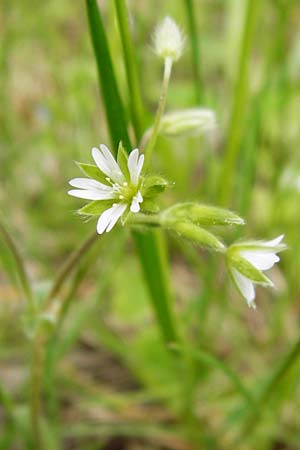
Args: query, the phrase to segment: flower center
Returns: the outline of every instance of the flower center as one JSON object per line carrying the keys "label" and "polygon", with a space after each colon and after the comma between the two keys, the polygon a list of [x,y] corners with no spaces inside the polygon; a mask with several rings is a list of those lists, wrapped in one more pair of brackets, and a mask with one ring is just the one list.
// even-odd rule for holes
{"label": "flower center", "polygon": [[113,183],[111,179],[107,178],[107,181],[111,184],[116,196],[119,200],[124,201],[127,203],[131,203],[131,202],[138,192],[138,190],[137,186],[135,186],[126,182],[124,182],[121,184],[117,183]]}

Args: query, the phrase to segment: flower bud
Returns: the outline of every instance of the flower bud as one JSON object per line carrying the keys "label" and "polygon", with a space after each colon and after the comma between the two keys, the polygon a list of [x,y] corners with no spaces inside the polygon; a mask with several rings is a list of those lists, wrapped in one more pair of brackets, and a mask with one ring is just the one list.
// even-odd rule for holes
{"label": "flower bud", "polygon": [[164,115],[161,120],[160,131],[164,135],[172,137],[183,136],[198,136],[204,133],[215,129],[217,125],[214,111],[204,108],[190,108],[171,112]]}
{"label": "flower bud", "polygon": [[163,59],[170,58],[174,61],[177,61],[180,57],[182,53],[184,45],[184,37],[180,29],[174,20],[170,17],[166,17],[156,28],[154,32],[153,39],[154,49],[157,55]]}
{"label": "flower bud", "polygon": [[196,225],[203,226],[228,225],[244,225],[244,220],[234,213],[228,210],[216,207],[215,207],[189,202],[174,205],[163,212],[163,219],[165,222],[184,221],[190,222]]}
{"label": "flower bud", "polygon": [[183,238],[187,239],[193,242],[202,247],[210,249],[217,251],[225,251],[225,246],[216,236],[204,229],[191,223],[183,222],[175,222],[168,225],[168,229],[177,233]]}

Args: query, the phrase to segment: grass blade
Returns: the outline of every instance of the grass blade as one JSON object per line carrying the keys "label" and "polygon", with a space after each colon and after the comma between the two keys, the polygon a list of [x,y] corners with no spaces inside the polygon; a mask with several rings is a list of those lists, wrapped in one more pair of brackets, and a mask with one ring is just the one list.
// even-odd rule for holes
{"label": "grass blade", "polygon": [[[170,294],[167,265],[167,259],[165,253],[162,236],[156,233],[148,233],[134,232],[133,235],[137,248],[158,324],[165,342],[167,343],[176,341],[176,334],[173,320],[170,308]],[[126,150],[129,151],[130,144],[126,126],[125,117],[123,113],[124,109],[118,91],[110,54],[101,16],[96,0],[86,0],[87,9],[91,35],[95,53],[99,75],[99,79],[103,94],[105,107],[107,111],[107,117],[109,124],[109,129],[114,147],[115,153],[117,149],[119,141],[127,142]]]}

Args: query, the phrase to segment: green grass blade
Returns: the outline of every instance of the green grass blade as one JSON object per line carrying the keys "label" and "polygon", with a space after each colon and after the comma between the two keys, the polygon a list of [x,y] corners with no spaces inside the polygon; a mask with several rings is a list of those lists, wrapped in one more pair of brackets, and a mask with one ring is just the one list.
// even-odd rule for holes
{"label": "green grass blade", "polygon": [[244,384],[241,379],[236,372],[235,372],[223,361],[211,354],[202,350],[197,350],[186,348],[175,344],[174,348],[180,352],[188,355],[194,359],[199,361],[209,366],[215,367],[225,374],[242,397],[246,400],[247,404],[253,404],[254,400],[251,394]]}
{"label": "green grass blade", "polygon": [[191,48],[192,56],[192,61],[194,76],[195,99],[197,104],[201,104],[203,97],[201,78],[200,55],[199,42],[197,32],[197,27],[193,0],[184,0],[184,2],[188,23],[188,27],[189,39]]}
{"label": "green grass blade", "polygon": [[[167,343],[176,341],[176,334],[173,320],[170,308],[170,294],[167,265],[167,259],[165,253],[162,236],[156,233],[148,233],[134,232],[133,234],[139,255],[145,278],[147,283],[158,324],[164,339]],[[114,147],[116,153],[119,141],[129,144],[125,147],[128,152],[130,145],[125,120],[124,111],[118,91],[110,54],[100,11],[97,6],[96,0],[86,0],[87,9],[91,34],[96,58],[99,75],[99,79],[104,99],[104,104],[107,111],[107,116],[109,124],[109,129]]]}
{"label": "green grass blade", "polygon": [[106,36],[101,15],[98,8],[96,0],[86,0],[88,20],[90,29],[90,33],[96,59],[100,84],[102,88],[102,97],[104,102],[108,125],[114,149],[117,150],[120,140],[122,140],[123,144],[128,152],[130,149],[130,143],[127,129],[124,109],[118,89],[116,80],[114,73]]}
{"label": "green grass blade", "polygon": [[130,34],[129,21],[129,16],[126,9],[126,5],[124,0],[115,0],[115,6],[117,14],[117,18],[123,49],[129,95],[129,99],[130,113],[137,142],[141,137],[143,130],[143,106],[140,94],[136,62],[133,45]]}
{"label": "green grass blade", "polygon": [[223,164],[220,176],[219,196],[221,205],[227,205],[230,200],[233,184],[234,186],[235,167],[240,147],[242,137],[248,94],[248,82],[250,62],[250,52],[251,52],[259,3],[259,0],[248,0],[245,15],[243,33],[241,38],[240,49],[237,71],[238,76],[236,83],[235,93],[231,115],[227,140],[227,144],[225,148]]}

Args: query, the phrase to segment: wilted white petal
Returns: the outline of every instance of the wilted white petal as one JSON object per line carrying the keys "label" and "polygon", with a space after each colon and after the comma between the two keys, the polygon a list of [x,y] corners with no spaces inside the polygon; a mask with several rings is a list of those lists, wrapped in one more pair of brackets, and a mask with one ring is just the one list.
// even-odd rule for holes
{"label": "wilted white petal", "polygon": [[250,280],[239,272],[239,271],[232,267],[231,270],[232,275],[237,286],[240,292],[247,302],[249,307],[251,307],[255,308],[255,291],[254,286],[251,280]]}
{"label": "wilted white petal", "polygon": [[111,191],[112,190],[111,186],[106,185],[96,180],[85,178],[75,178],[71,180],[70,179],[69,184],[74,187],[84,189],[98,189],[102,190]]}
{"label": "wilted white petal", "polygon": [[116,196],[112,190],[110,191],[104,191],[93,189],[81,189],[83,190],[77,189],[79,190],[75,189],[74,190],[70,190],[69,189],[68,194],[79,198],[91,200],[103,200],[112,199]]}
{"label": "wilted white petal", "polygon": [[250,263],[259,270],[267,270],[273,267],[274,264],[280,260],[280,258],[274,253],[265,252],[261,251],[253,250],[243,250],[239,252],[242,257],[243,257]]}

